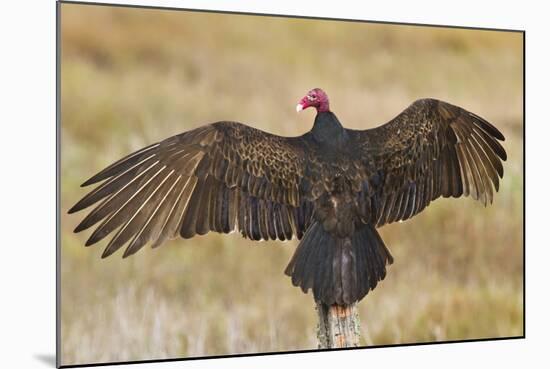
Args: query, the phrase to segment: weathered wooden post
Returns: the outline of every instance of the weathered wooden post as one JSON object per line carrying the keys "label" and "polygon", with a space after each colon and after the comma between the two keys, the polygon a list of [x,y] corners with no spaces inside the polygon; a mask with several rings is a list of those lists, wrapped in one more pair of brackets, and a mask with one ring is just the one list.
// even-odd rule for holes
{"label": "weathered wooden post", "polygon": [[319,319],[317,335],[318,341],[318,348],[322,349],[327,348],[336,348],[355,347],[359,346],[360,328],[359,316],[357,310],[357,302],[350,305],[328,305],[316,300],[316,308]]}

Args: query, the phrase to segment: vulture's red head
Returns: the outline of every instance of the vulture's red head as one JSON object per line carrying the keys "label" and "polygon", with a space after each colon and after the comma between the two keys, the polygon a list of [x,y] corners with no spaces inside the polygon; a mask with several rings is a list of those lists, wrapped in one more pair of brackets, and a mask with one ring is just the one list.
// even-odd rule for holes
{"label": "vulture's red head", "polygon": [[321,88],[315,88],[310,91],[300,101],[296,107],[297,112],[310,107],[315,107],[318,112],[324,112],[329,111],[329,100],[327,95]]}

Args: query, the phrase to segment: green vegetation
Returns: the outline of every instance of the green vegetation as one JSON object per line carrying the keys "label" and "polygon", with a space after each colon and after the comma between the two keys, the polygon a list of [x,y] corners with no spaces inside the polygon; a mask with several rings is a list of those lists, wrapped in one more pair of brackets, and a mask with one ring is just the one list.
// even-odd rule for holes
{"label": "green vegetation", "polygon": [[211,234],[189,240],[174,240],[153,251],[148,247],[124,261],[121,251],[104,260],[99,259],[106,242],[87,249],[83,245],[90,232],[71,233],[84,214],[66,215],[67,210],[86,192],[78,186],[97,171],[131,151],[183,131],[218,120],[236,120],[282,135],[298,135],[311,128],[313,111],[295,115],[294,106],[308,89],[319,86],[326,90],[341,121],[351,128],[368,128],[390,120],[416,98],[435,97],[460,105],[488,119],[504,132],[509,159],[505,164],[505,176],[494,204],[486,208],[470,199],[439,200],[412,220],[383,227],[380,233],[396,259],[384,281],[359,304],[364,344],[385,344],[522,335],[522,308],[523,236],[522,45],[521,34],[338,22],[112,8],[62,4],[61,274],[62,278],[62,364],[305,349],[316,348],[315,332],[316,318],[312,297],[293,287],[283,272],[297,242],[251,242],[238,236]]}

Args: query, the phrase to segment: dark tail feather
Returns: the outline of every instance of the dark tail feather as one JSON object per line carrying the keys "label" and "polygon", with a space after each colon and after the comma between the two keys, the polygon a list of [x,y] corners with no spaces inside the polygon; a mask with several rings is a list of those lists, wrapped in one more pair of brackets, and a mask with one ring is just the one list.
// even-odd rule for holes
{"label": "dark tail feather", "polygon": [[316,222],[310,226],[302,239],[285,271],[292,279],[292,283],[306,292],[311,288],[315,299],[329,305],[336,304],[342,305],[349,304],[361,300],[369,291],[374,289],[379,281],[384,279],[386,272],[386,264],[393,264],[393,258],[380,237],[373,225],[366,225],[356,231],[351,238],[337,238],[325,231],[320,223]]}

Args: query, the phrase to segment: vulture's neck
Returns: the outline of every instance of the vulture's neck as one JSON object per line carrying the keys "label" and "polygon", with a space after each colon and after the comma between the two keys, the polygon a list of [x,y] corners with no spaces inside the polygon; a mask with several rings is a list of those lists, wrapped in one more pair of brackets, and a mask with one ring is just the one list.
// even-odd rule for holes
{"label": "vulture's neck", "polygon": [[340,146],[345,144],[347,140],[347,133],[345,129],[339,121],[335,114],[329,111],[323,111],[325,112],[320,112],[316,115],[313,127],[311,131],[315,140],[320,143],[332,146]]}

